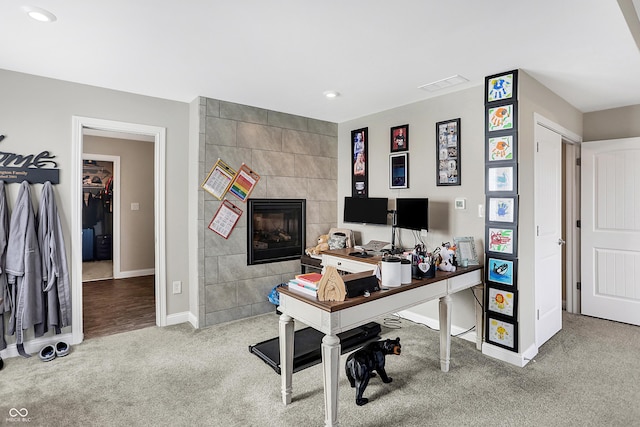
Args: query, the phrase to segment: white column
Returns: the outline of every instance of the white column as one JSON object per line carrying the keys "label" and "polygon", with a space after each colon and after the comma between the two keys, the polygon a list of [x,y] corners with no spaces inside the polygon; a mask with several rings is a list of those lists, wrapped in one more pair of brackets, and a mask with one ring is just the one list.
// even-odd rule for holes
{"label": "white column", "polygon": [[339,338],[335,335],[325,335],[321,344],[322,355],[324,388],[325,410],[325,426],[330,427],[334,427],[339,425],[338,420],[338,399],[339,367],[341,348]]}
{"label": "white column", "polygon": [[293,356],[294,344],[294,323],[292,317],[285,314],[281,314],[279,322],[279,341],[281,382],[282,386],[281,390],[283,403],[286,405],[291,403],[292,395]]}
{"label": "white column", "polygon": [[440,357],[441,369],[444,373],[449,371],[450,357],[451,329],[451,320],[452,300],[450,295],[446,295],[440,298],[439,303],[440,343]]}

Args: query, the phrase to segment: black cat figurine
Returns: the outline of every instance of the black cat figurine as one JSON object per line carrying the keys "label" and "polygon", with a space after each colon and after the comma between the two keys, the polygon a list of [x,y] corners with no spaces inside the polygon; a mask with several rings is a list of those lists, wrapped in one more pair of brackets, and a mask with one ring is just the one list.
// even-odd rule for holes
{"label": "black cat figurine", "polygon": [[384,367],[386,355],[391,354],[400,355],[401,351],[400,339],[399,337],[394,340],[389,339],[382,341],[371,342],[349,355],[346,361],[345,370],[352,388],[356,388],[356,404],[360,406],[364,405],[368,402],[368,398],[363,398],[363,393],[369,382],[370,378],[375,376],[375,371],[379,374],[384,383],[388,383],[392,382],[392,378],[388,377]]}

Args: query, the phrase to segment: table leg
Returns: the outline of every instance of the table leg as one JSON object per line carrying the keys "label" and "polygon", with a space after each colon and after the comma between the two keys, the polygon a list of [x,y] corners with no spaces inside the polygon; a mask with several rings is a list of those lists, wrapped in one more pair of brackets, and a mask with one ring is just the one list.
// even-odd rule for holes
{"label": "table leg", "polygon": [[293,318],[285,314],[281,314],[279,322],[279,343],[280,359],[281,381],[282,386],[281,389],[283,403],[286,405],[291,403],[292,395],[293,356],[294,344],[294,323]]}
{"label": "table leg", "polygon": [[476,346],[477,350],[482,350],[482,346],[484,330],[483,323],[483,309],[482,305],[484,292],[484,285],[477,285],[472,287],[472,291],[476,299],[475,309],[476,321]]}
{"label": "table leg", "polygon": [[339,367],[341,348],[339,338],[335,335],[325,335],[322,341],[321,349],[322,354],[324,389],[325,411],[325,426],[330,427],[338,426],[338,399]]}
{"label": "table leg", "polygon": [[440,337],[440,357],[441,369],[444,373],[449,371],[450,359],[451,328],[451,320],[452,300],[450,295],[445,295],[439,299],[439,315]]}

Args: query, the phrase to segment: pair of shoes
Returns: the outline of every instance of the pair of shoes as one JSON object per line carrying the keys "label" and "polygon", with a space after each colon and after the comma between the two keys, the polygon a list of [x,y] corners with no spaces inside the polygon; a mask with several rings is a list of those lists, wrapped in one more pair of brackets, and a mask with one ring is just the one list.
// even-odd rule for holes
{"label": "pair of shoes", "polygon": [[52,345],[47,345],[40,350],[39,355],[40,359],[45,362],[51,361],[57,357],[64,357],[69,353],[70,349],[69,345],[66,343],[61,341],[56,344],[55,347]]}

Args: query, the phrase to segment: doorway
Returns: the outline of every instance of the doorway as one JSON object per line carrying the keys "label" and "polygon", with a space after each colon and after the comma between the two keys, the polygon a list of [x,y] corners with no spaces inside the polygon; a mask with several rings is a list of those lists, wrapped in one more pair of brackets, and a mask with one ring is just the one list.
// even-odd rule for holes
{"label": "doorway", "polygon": [[[152,277],[154,284],[155,316],[155,324],[159,326],[166,326],[166,256],[164,240],[165,214],[165,173],[166,129],[158,127],[73,116],[73,172],[72,177],[73,195],[72,230],[72,242],[73,246],[72,263],[73,322],[72,341],[76,345],[84,340],[83,319],[82,248],[82,202],[83,198],[82,177],[84,142],[84,137],[87,132],[106,132],[150,140],[153,145],[153,215],[154,267]],[[113,256],[115,265],[119,257],[119,245],[113,238]],[[114,221],[114,230],[119,227]],[[136,210],[133,202],[131,210]],[[116,268],[113,273],[118,273]]]}

